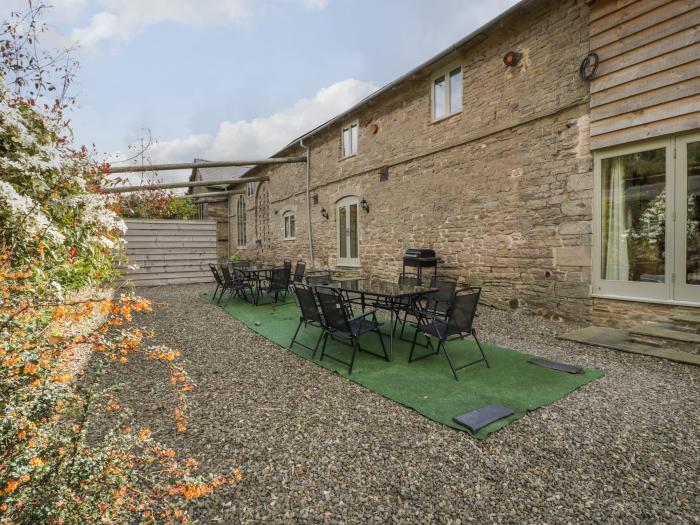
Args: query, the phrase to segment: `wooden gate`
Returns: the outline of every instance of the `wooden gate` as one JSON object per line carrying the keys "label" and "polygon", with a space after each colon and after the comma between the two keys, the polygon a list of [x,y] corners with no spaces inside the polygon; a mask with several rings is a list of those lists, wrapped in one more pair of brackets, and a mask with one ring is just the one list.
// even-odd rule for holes
{"label": "wooden gate", "polygon": [[216,245],[216,221],[153,220],[130,219],[125,221],[128,229],[125,235],[127,264],[139,266],[135,269],[121,268],[124,274],[123,280],[137,286],[148,286],[213,282],[213,277],[208,264],[217,262]]}

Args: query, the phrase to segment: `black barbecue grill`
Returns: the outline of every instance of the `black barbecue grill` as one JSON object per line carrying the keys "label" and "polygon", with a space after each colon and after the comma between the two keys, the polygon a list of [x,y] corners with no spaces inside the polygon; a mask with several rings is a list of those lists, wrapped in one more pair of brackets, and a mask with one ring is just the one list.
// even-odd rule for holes
{"label": "black barbecue grill", "polygon": [[434,273],[436,273],[438,263],[444,262],[440,258],[436,256],[435,251],[431,249],[411,248],[407,248],[403,256],[403,268],[402,273],[405,273],[407,267],[416,269],[417,276],[419,283],[422,283],[422,270],[425,268],[433,268]]}

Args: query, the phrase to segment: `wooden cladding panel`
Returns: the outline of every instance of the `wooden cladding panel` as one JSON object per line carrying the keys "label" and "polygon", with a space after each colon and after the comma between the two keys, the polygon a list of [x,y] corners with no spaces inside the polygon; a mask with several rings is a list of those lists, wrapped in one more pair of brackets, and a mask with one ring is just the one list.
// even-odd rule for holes
{"label": "wooden cladding panel", "polygon": [[590,29],[591,33],[591,49],[599,55],[601,61],[596,78],[591,83],[591,148],[596,149],[699,128],[698,115],[700,111],[700,0],[639,0],[631,2],[601,0],[592,5]]}
{"label": "wooden cladding panel", "polygon": [[135,269],[124,268],[124,280],[136,286],[148,286],[213,282],[213,277],[208,265],[217,261],[216,248],[216,221],[185,221],[127,220],[126,245],[126,256],[130,265],[137,265]]}

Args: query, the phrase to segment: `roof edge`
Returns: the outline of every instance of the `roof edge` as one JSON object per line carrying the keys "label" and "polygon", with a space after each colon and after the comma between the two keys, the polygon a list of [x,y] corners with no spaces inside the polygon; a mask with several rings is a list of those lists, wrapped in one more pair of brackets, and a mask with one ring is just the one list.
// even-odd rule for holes
{"label": "roof edge", "polygon": [[444,59],[469,43],[483,33],[491,29],[507,17],[540,0],[521,0],[485,24],[468,34],[468,35],[431,58],[425,61],[404,74],[375,91],[348,109],[306,133],[294,139],[280,150],[271,156],[276,156],[296,143],[312,136],[330,126],[374,99],[385,93],[397,85],[426,69],[430,66]]}

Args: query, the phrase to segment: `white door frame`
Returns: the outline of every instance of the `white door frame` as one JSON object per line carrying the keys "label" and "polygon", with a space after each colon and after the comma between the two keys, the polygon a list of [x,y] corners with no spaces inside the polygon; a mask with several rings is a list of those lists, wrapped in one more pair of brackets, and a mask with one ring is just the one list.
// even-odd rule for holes
{"label": "white door frame", "polygon": [[[619,147],[610,148],[594,153],[594,170],[592,260],[592,295],[596,297],[700,306],[700,286],[685,284],[685,274],[687,239],[686,229],[687,213],[687,161],[686,144],[700,140],[700,133],[695,133],[651,140]],[[602,161],[608,158],[665,147],[666,183],[666,224],[665,239],[666,245],[664,283],[620,281],[602,279],[601,243],[602,239]]]}
{"label": "white door frame", "polygon": [[[360,238],[359,217],[360,199],[356,196],[349,196],[341,199],[337,201],[335,210],[336,218],[337,261],[335,265],[342,266],[360,267]],[[356,234],[357,242],[357,257],[351,257],[351,206],[355,204],[356,222],[356,226],[357,230]],[[340,220],[341,216],[340,209],[345,208],[345,228],[346,256],[341,258],[341,235]]]}
{"label": "white door frame", "polygon": [[675,164],[676,180],[676,212],[675,235],[675,260],[674,271],[675,275],[674,284],[674,299],[682,301],[700,302],[700,285],[686,284],[687,242],[687,213],[688,177],[687,172],[688,168],[687,144],[700,141],[700,132],[677,137],[675,142],[676,154]]}
{"label": "white door frame", "polygon": [[[630,298],[656,300],[668,300],[672,298],[672,287],[671,283],[672,271],[668,252],[666,253],[664,283],[659,283],[632,281],[622,281],[602,279],[601,243],[602,239],[602,163],[604,159],[650,150],[665,148],[666,189],[667,200],[666,211],[666,225],[671,224],[672,212],[669,202],[668,195],[673,195],[672,169],[673,157],[670,139],[648,141],[640,144],[611,148],[595,154],[594,171],[593,222],[592,273],[593,295],[620,298]],[[666,228],[666,246],[672,246],[672,228]]]}

